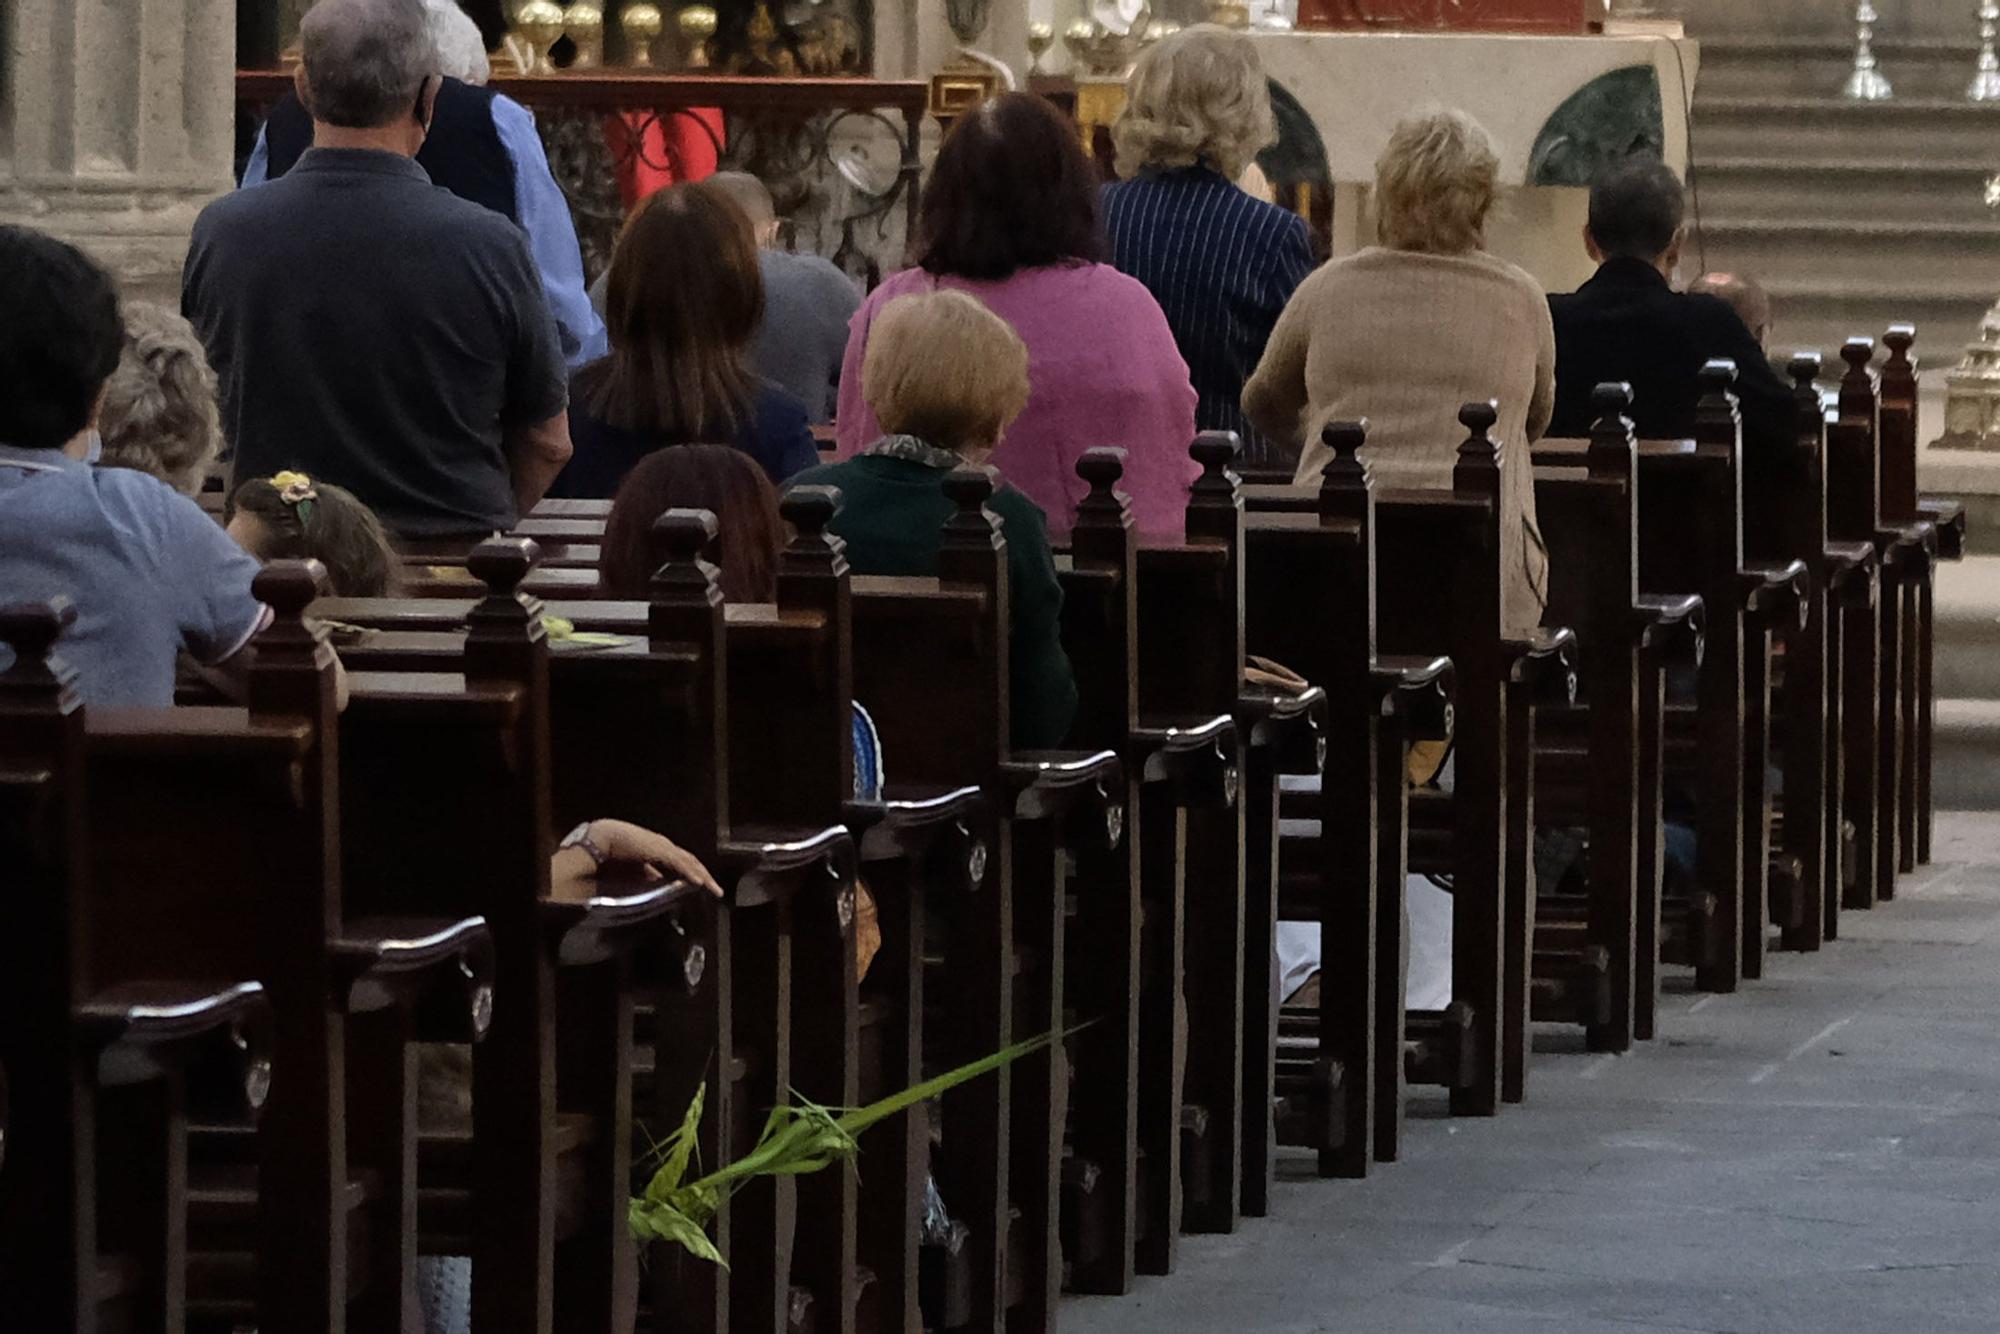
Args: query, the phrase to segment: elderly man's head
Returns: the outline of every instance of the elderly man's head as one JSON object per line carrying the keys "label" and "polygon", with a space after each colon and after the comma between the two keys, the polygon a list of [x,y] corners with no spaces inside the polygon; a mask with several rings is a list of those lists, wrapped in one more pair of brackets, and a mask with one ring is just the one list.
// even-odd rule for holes
{"label": "elderly man's head", "polygon": [[755,175],[739,171],[720,171],[706,178],[706,184],[724,193],[740,207],[750,222],[758,244],[764,248],[775,244],[779,228],[774,200],[768,187]]}
{"label": "elderly man's head", "polygon": [[1767,346],[1772,320],[1772,307],[1769,295],[1759,282],[1749,275],[1725,272],[1713,272],[1697,278],[1688,288],[1689,293],[1712,295],[1721,298],[1731,306],[1760,345]]}
{"label": "elderly man's head", "polygon": [[1597,176],[1590,188],[1585,243],[1592,260],[1637,259],[1669,275],[1678,261],[1683,232],[1684,194],[1680,178],[1657,157],[1641,153],[1612,164]]}
{"label": "elderly man's head", "polygon": [[1126,105],[1113,130],[1119,173],[1129,177],[1149,168],[1180,168],[1203,164],[1234,180],[1277,135],[1267,81],[1253,42],[1243,34],[1210,25],[1200,25],[1153,43],[1141,57],[1129,81]]}
{"label": "elderly man's head", "polygon": [[1384,243],[1392,249],[1438,254],[1462,254],[1483,247],[1487,217],[1498,195],[1498,154],[1488,132],[1464,111],[1441,109],[1406,118],[1396,126],[1376,163],[1377,220]]}
{"label": "elderly man's head", "polygon": [[439,63],[424,0],[319,0],[302,20],[298,92],[318,125],[348,132],[395,131],[390,137],[408,137],[409,128],[417,131],[412,154],[429,120]]}

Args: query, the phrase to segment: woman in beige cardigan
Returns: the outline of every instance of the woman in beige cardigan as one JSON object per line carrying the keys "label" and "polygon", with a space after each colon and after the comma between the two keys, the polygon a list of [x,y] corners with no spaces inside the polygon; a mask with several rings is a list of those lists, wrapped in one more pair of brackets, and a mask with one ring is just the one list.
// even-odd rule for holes
{"label": "woman in beige cardigan", "polygon": [[1401,122],[1377,162],[1376,201],[1384,244],[1328,263],[1305,280],[1285,309],[1243,394],[1244,413],[1268,438],[1303,443],[1297,481],[1314,484],[1331,457],[1319,434],[1329,421],[1367,418],[1370,427],[1363,456],[1377,486],[1449,488],[1459,440],[1455,414],[1464,402],[1491,399],[1500,405],[1494,437],[1502,447],[1504,625],[1512,635],[1539,625],[1546,602],[1546,556],[1535,514],[1529,444],[1546,429],[1552,410],[1555,348],[1548,302],[1535,278],[1482,250],[1486,218],[1497,194],[1497,156],[1487,132],[1461,111],[1436,111]]}

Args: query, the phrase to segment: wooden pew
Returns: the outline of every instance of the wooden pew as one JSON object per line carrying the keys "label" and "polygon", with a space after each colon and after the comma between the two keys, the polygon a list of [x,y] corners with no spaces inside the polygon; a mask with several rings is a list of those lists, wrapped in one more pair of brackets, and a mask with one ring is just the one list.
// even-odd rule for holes
{"label": "wooden pew", "polygon": [[1917,368],[1909,353],[1916,333],[1909,324],[1892,325],[1882,339],[1891,352],[1880,373],[1880,474],[1882,517],[1892,523],[1931,522],[1934,538],[1913,605],[1905,610],[1904,628],[1907,644],[1902,667],[1902,722],[1912,739],[1905,748],[1900,779],[1899,809],[1902,813],[1899,868],[1906,871],[1929,861],[1933,820],[1931,789],[1934,697],[1934,562],[1962,560],[1966,520],[1962,503],[1921,496],[1917,490]]}
{"label": "wooden pew", "polygon": [[[1279,919],[1317,922],[1323,939],[1321,998],[1317,1015],[1292,1007],[1280,1017],[1274,1087],[1281,1103],[1298,1110],[1277,1127],[1280,1140],[1314,1148],[1320,1175],[1365,1175],[1372,1160],[1393,1161],[1399,1150],[1405,1058],[1404,983],[1400,965],[1407,842],[1406,760],[1411,740],[1448,738],[1451,728],[1451,665],[1445,658],[1382,658],[1375,652],[1374,495],[1356,452],[1365,438],[1365,423],[1334,423],[1324,433],[1334,455],[1317,490],[1274,485],[1249,488],[1253,511],[1246,523],[1246,643],[1312,680],[1327,696],[1326,752],[1344,757],[1323,778],[1317,797],[1294,802],[1279,845]],[[1271,1162],[1245,1165],[1245,1212],[1268,1209]]]}
{"label": "wooden pew", "polygon": [[[260,983],[177,980],[173,972],[129,974],[108,969],[102,942],[124,927],[97,893],[91,874],[84,708],[55,646],[76,610],[60,601],[0,609],[0,639],[13,648],[14,662],[0,677],[0,861],[10,872],[0,902],[0,1151],[12,1138],[12,1159],[0,1157],[0,1308],[53,1329],[133,1328],[178,1331],[186,1320],[188,1111],[190,1104],[211,1117],[255,1113],[270,1087],[271,1012]],[[10,1100],[6,1070],[19,1077]]]}
{"label": "wooden pew", "polygon": [[[437,912],[476,905],[494,925],[500,994],[493,1031],[474,1059],[471,1132],[425,1136],[425,1248],[473,1257],[474,1321],[480,1327],[547,1331],[560,1310],[563,1329],[630,1327],[637,1299],[634,1254],[624,1223],[630,1182],[630,1043],[635,989],[626,960],[641,944],[671,930],[693,890],[674,883],[572,903],[549,899],[552,832],[548,657],[539,604],[517,591],[533,560],[532,546],[496,540],[477,548],[470,564],[491,590],[467,615],[460,674],[360,673],[343,725],[348,860],[387,901],[422,904]],[[421,841],[408,838],[407,809],[425,800],[433,827]]]}
{"label": "wooden pew", "polygon": [[[1508,839],[1517,849],[1516,867],[1526,867],[1528,804],[1507,805],[1508,685],[1545,676],[1567,683],[1572,637],[1566,630],[1546,630],[1510,643],[1500,631],[1499,449],[1487,433],[1497,416],[1490,404],[1467,404],[1459,415],[1469,434],[1460,448],[1452,491],[1375,491],[1378,648],[1427,660],[1448,656],[1456,674],[1456,796],[1419,791],[1410,803],[1410,859],[1413,872],[1452,876],[1454,899],[1454,1001],[1446,1011],[1410,1014],[1407,1029],[1418,1044],[1408,1063],[1412,1080],[1446,1086],[1455,1115],[1491,1115],[1501,1102],[1504,1069],[1524,1073],[1529,921],[1525,913],[1508,914]],[[1251,489],[1250,504],[1298,510],[1316,507],[1318,498],[1294,488]],[[1521,983],[1508,989],[1510,958]]]}
{"label": "wooden pew", "polygon": [[[957,510],[944,529],[938,579],[857,578],[853,581],[855,690],[880,727],[884,751],[900,778],[944,787],[973,781],[986,793],[986,842],[993,850],[984,884],[934,911],[942,936],[934,953],[951,985],[935,1035],[933,1058],[946,1064],[972,1059],[1055,1024],[1072,1006],[1064,987],[1064,884],[1074,883],[1079,923],[1101,912],[1093,898],[1128,895],[1136,881],[1116,855],[1125,844],[1124,768],[1113,750],[1016,753],[1009,745],[1006,558],[996,519],[983,508],[994,482],[985,470],[962,469],[944,481]],[[964,1303],[945,1324],[990,1331],[1049,1329],[1061,1279],[1062,1090],[1058,1054],[1051,1050],[946,1096],[936,1171],[947,1205],[968,1228]],[[1136,1125],[1137,1046],[1124,1015],[1134,1014],[1133,975],[1115,954],[1090,980],[1097,988],[1126,989],[1109,1018],[1076,1036],[1077,1087],[1104,1091],[1076,1098],[1075,1171],[1109,1194],[1111,1215],[1124,1226],[1107,1244],[1073,1247],[1073,1281],[1129,1285],[1137,1215],[1135,1162],[1126,1159],[1127,1127]],[[1079,1020],[1096,1018],[1094,989],[1074,998]],[[1114,921],[1123,910],[1111,902],[1100,910]]]}
{"label": "wooden pew", "polygon": [[1539,908],[1547,922],[1537,933],[1538,1018],[1581,1021],[1592,1050],[1623,1050],[1655,1029],[1660,898],[1662,733],[1658,652],[1647,663],[1649,646],[1671,627],[1698,627],[1701,611],[1699,595],[1641,596],[1640,585],[1641,474],[1626,385],[1599,385],[1592,399],[1599,416],[1576,471],[1577,454],[1547,447],[1536,451],[1537,510],[1550,555],[1550,620],[1573,627],[1579,639],[1584,687],[1581,706],[1556,713],[1551,736],[1535,745],[1537,817],[1542,823],[1588,829],[1587,895],[1572,903],[1552,885],[1539,887]]}
{"label": "wooden pew", "polygon": [[203,1129],[195,1138],[191,1168],[190,1310],[205,1317],[250,1318],[272,1329],[406,1328],[414,1305],[414,1037],[438,1031],[462,1041],[481,1033],[491,997],[492,968],[485,924],[478,918],[355,913],[344,893],[333,655],[320,633],[301,620],[322,573],[310,563],[268,567],[252,585],[275,619],[257,639],[247,709],[104,710],[86,724],[91,821],[121,832],[93,846],[93,884],[123,928],[101,940],[106,969],[202,979],[253,976],[263,983],[274,1011],[274,1063],[287,1073],[273,1087],[254,1141],[232,1128]]}
{"label": "wooden pew", "polygon": [[1869,543],[1875,549],[1878,574],[1877,597],[1864,628],[1858,615],[1851,626],[1849,672],[1854,684],[1868,683],[1877,705],[1871,710],[1854,709],[1846,720],[1849,819],[1857,826],[1856,855],[1859,873],[1844,906],[1863,909],[1893,897],[1901,825],[1898,800],[1907,730],[1901,724],[1905,597],[1914,599],[1928,561],[1927,542],[1934,540],[1927,522],[1892,522],[1882,513],[1879,406],[1869,365],[1874,353],[1873,339],[1855,338],[1845,343],[1840,354],[1847,367],[1840,383],[1837,414],[1827,434],[1829,531],[1837,540]]}

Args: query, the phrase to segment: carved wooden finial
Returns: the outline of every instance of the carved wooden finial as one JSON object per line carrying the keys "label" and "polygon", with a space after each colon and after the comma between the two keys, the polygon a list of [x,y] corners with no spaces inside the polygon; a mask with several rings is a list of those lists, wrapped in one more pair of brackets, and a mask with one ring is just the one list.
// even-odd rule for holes
{"label": "carved wooden finial", "polygon": [[1852,337],[1845,342],[1840,354],[1847,367],[1839,384],[1839,414],[1845,420],[1867,421],[1872,432],[1876,409],[1875,382],[1870,372],[1870,363],[1874,354],[1874,341],[1869,337]]}
{"label": "carved wooden finial", "polygon": [[1225,485],[1234,486],[1234,480],[1230,472],[1230,466],[1241,452],[1241,438],[1235,431],[1212,430],[1198,433],[1189,447],[1189,453],[1202,466],[1203,472],[1193,485],[1197,488],[1218,488]]}
{"label": "carved wooden finial", "polygon": [[1916,335],[1915,327],[1907,323],[1898,323],[1890,326],[1883,336],[1882,342],[1889,350],[1889,356],[1885,365],[1885,374],[1890,366],[1914,374],[1914,365],[1909,357]]}
{"label": "carved wooden finial", "polygon": [[323,593],[329,576],[318,560],[286,560],[269,563],[253,579],[252,594],[272,610],[272,622],[257,636],[257,662],[266,668],[280,663],[314,665],[325,636],[324,627],[305,621],[305,611]]}
{"label": "carved wooden finial", "polygon": [[1133,525],[1127,497],[1116,489],[1123,475],[1126,450],[1114,447],[1095,447],[1085,451],[1075,465],[1076,473],[1091,489],[1079,503],[1072,538],[1072,548],[1088,540],[1087,535],[1096,532],[1109,532],[1121,535]]}
{"label": "carved wooden finial", "polygon": [[827,530],[844,503],[839,489],[833,486],[801,485],[789,489],[780,499],[780,515],[795,532],[781,556],[781,574],[839,574],[846,570],[843,540]]}
{"label": "carved wooden finial", "polygon": [[1793,352],[1787,364],[1787,372],[1793,383],[1795,393],[1802,396],[1809,391],[1817,401],[1818,393],[1816,383],[1822,371],[1823,359],[1819,352],[1801,350]]}
{"label": "carved wooden finial", "polygon": [[1466,402],[1458,412],[1458,422],[1468,430],[1467,438],[1459,445],[1453,475],[1454,490],[1472,489],[1498,494],[1499,480],[1500,446],[1492,440],[1490,433],[1498,418],[1498,400]]}
{"label": "carved wooden finial", "polygon": [[532,539],[495,537],[480,543],[467,557],[468,570],[486,585],[487,595],[471,610],[467,625],[475,638],[514,638],[528,643],[544,637],[540,600],[521,592],[519,587],[541,558],[540,548]]}
{"label": "carved wooden finial", "polygon": [[[1630,386],[1623,382],[1603,382],[1594,387],[1590,395],[1592,419],[1586,458],[1588,472],[1592,476],[1630,476],[1634,468],[1637,449],[1633,423],[1628,414],[1632,399]],[[1727,370],[1732,378],[1735,369],[1731,364]]]}
{"label": "carved wooden finial", "polygon": [[1848,366],[1847,376],[1852,377],[1857,375],[1866,376],[1868,372],[1868,366],[1874,355],[1874,339],[1866,337],[1857,336],[1848,338],[1841,349],[1840,356]]}
{"label": "carved wooden finial", "polygon": [[1191,484],[1184,529],[1187,538],[1235,542],[1240,532],[1242,505],[1239,476],[1229,467],[1241,451],[1241,439],[1235,431],[1203,431],[1196,436],[1190,447],[1190,455],[1202,466],[1202,472]]}
{"label": "carved wooden finial", "polygon": [[675,508],[658,515],[649,531],[649,545],[657,565],[649,581],[650,602],[706,606],[722,601],[717,569],[703,557],[720,529],[714,513],[704,509]]}
{"label": "carved wooden finial", "polygon": [[1703,396],[1731,394],[1739,376],[1739,370],[1734,360],[1727,358],[1715,358],[1706,361],[1698,373],[1698,381]]}
{"label": "carved wooden finial", "polygon": [[13,649],[14,661],[0,676],[0,695],[13,700],[62,698],[75,681],[77,673],[52,651],[59,638],[77,619],[77,610],[68,598],[60,596],[45,601],[0,607],[0,641]]}
{"label": "carved wooden finial", "polygon": [[1357,517],[1356,511],[1366,503],[1371,487],[1369,469],[1358,453],[1367,441],[1368,421],[1364,419],[1328,422],[1321,430],[1321,442],[1333,454],[1322,469],[1318,503],[1319,512],[1324,517]]}
{"label": "carved wooden finial", "polygon": [[996,584],[1004,567],[1005,543],[998,518],[984,507],[994,492],[997,474],[991,467],[966,465],[955,469],[944,477],[941,488],[956,508],[941,530],[939,569],[940,579],[991,587]]}

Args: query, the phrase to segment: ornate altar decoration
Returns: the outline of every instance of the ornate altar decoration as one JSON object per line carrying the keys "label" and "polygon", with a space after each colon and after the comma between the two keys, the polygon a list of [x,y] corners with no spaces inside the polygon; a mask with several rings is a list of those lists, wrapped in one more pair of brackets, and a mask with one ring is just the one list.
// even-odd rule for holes
{"label": "ornate altar decoration", "polygon": [[[790,245],[823,255],[867,285],[901,263],[916,205],[926,87],[923,82],[868,79],[869,31],[866,0],[718,0],[697,4],[647,0],[511,0],[508,31],[493,59],[493,86],[533,110],[555,176],[572,206],[588,277],[602,273],[629,209],[654,187],[721,168],[751,172],[769,185]],[[265,109],[291,87],[288,72],[277,68],[238,71],[239,122],[246,147]]]}
{"label": "ornate altar decoration", "polygon": [[[1968,343],[1959,366],[1947,373],[1943,432],[1932,448],[1967,450],[2000,450],[2000,302],[1983,317],[1976,338]],[[1989,208],[2000,209],[2000,174],[1987,181],[1984,198]]]}
{"label": "ornate altar decoration", "polygon": [[1449,30],[1578,34],[1600,27],[1607,15],[1607,0],[1299,0],[1297,26],[1302,29]]}

